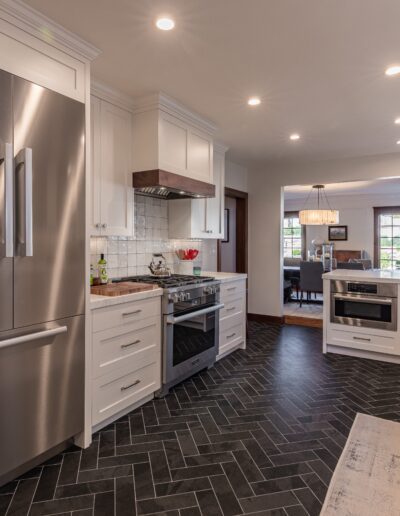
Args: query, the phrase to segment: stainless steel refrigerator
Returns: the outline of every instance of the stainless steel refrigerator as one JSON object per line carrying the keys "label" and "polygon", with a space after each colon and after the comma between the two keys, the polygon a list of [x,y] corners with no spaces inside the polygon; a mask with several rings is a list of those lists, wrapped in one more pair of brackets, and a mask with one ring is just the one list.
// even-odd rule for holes
{"label": "stainless steel refrigerator", "polygon": [[70,438],[83,430],[84,410],[85,215],[85,113],[83,104],[0,70],[0,485],[56,451]]}

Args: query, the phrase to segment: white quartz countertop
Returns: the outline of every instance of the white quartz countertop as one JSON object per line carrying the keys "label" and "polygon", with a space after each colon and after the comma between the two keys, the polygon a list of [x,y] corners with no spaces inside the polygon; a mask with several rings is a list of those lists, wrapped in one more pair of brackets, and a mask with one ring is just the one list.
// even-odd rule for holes
{"label": "white quartz countertop", "polygon": [[367,281],[365,282],[371,281],[381,283],[400,283],[400,271],[398,270],[393,271],[389,270],[371,269],[373,270],[356,270],[340,269],[336,269],[336,270],[323,274],[323,279],[330,280]]}
{"label": "white quartz countertop", "polygon": [[163,295],[163,290],[160,288],[155,288],[157,289],[117,296],[105,296],[90,294],[90,307],[92,310],[108,306],[146,299]]}
{"label": "white quartz countertop", "polygon": [[247,274],[243,273],[220,272],[203,271],[202,271],[201,275],[204,276],[211,276],[215,278],[217,280],[221,281],[221,283],[226,282],[245,279],[247,278]]}

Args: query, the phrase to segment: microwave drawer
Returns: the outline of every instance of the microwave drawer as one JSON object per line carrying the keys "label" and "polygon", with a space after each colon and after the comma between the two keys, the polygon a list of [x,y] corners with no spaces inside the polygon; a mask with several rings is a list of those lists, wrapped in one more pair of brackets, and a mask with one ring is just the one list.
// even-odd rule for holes
{"label": "microwave drawer", "polygon": [[327,339],[328,345],[332,345],[356,349],[368,351],[372,351],[396,355],[400,355],[400,346],[395,342],[398,340],[391,336],[374,335],[366,332],[364,333],[341,330],[331,328],[328,331]]}

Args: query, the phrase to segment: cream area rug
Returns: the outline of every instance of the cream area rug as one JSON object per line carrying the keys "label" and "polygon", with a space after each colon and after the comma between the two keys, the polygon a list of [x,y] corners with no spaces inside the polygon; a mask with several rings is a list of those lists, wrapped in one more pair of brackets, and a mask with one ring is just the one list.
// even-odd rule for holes
{"label": "cream area rug", "polygon": [[400,423],[394,422],[363,414],[357,414],[347,441],[331,480],[322,510],[320,515],[327,516],[400,516]]}

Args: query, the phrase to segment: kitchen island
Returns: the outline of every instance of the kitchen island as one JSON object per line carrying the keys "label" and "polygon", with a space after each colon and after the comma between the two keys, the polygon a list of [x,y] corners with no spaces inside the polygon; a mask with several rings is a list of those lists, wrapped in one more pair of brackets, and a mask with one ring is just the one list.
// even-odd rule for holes
{"label": "kitchen island", "polygon": [[337,270],[323,274],[324,307],[323,318],[323,353],[336,353],[396,363],[400,363],[400,330],[399,326],[400,316],[399,312],[400,306],[398,302],[400,282],[400,271],[380,270]]}

